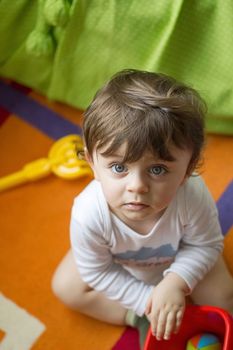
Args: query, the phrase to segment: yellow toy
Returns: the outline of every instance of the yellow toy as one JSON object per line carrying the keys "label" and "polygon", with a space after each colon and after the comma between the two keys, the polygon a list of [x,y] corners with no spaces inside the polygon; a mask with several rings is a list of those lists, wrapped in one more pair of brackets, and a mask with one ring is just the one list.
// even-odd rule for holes
{"label": "yellow toy", "polygon": [[7,176],[0,178],[0,191],[3,191],[12,187],[25,183],[29,181],[33,181],[44,177],[52,173],[53,173],[62,178],[67,179],[73,179],[86,176],[92,176],[92,172],[88,164],[85,160],[79,159],[77,153],[83,150],[83,145],[82,141],[80,137],[76,135],[69,135],[60,139],[54,143],[50,150],[47,158],[42,158],[25,165],[21,170],[17,172]]}

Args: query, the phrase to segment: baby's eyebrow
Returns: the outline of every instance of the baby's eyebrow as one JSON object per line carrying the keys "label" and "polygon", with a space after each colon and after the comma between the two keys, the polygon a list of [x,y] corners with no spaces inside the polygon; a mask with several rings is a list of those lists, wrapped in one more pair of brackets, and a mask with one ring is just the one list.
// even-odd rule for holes
{"label": "baby's eyebrow", "polygon": [[155,157],[151,156],[152,157],[148,158],[148,161],[154,163],[152,162],[159,163],[173,163],[177,161],[177,157],[176,159],[173,155],[172,158],[173,159],[165,159],[154,156]]}
{"label": "baby's eyebrow", "polygon": [[125,157],[123,155],[115,153],[107,155],[104,154],[101,154],[102,157],[107,158],[117,158],[122,159]]}
{"label": "baby's eyebrow", "polygon": [[177,160],[174,156],[173,159],[168,159],[170,160],[164,159],[158,159],[158,161],[160,161],[162,163],[173,163],[177,161]]}

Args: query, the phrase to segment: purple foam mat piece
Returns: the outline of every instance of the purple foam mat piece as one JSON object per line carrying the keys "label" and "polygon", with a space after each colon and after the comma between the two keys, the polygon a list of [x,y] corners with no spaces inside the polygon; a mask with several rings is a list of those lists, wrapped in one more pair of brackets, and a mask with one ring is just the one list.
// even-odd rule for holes
{"label": "purple foam mat piece", "polygon": [[28,123],[37,128],[51,138],[56,140],[66,135],[71,134],[81,134],[83,130],[79,126],[67,120],[57,113],[35,101],[31,98],[23,93],[19,90],[7,84],[0,80],[0,105],[5,109],[11,113],[16,115]]}
{"label": "purple foam mat piece", "polygon": [[7,120],[10,115],[10,113],[4,108],[0,106],[0,126]]}
{"label": "purple foam mat piece", "polygon": [[114,346],[111,350],[131,350],[129,349],[136,350],[140,350],[138,330],[134,328],[128,327],[127,327],[125,331],[123,333],[121,337]]}
{"label": "purple foam mat piece", "polygon": [[228,186],[221,196],[217,202],[217,206],[219,214],[219,219],[223,234],[224,235],[228,234],[227,233],[233,225],[233,180]]}

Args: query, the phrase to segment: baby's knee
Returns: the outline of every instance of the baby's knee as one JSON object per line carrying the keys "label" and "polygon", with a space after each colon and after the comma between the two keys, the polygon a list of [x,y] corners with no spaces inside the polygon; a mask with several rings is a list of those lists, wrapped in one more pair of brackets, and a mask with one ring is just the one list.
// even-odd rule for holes
{"label": "baby's knee", "polygon": [[65,283],[64,283],[65,281],[61,278],[60,274],[56,271],[53,276],[51,282],[51,288],[55,296],[59,299],[63,301],[67,293],[67,287]]}
{"label": "baby's knee", "polygon": [[67,306],[72,309],[78,310],[82,310],[85,299],[85,289],[83,284],[82,286],[82,283],[79,284],[65,276],[60,276],[59,272],[55,272],[51,282],[51,287],[53,292],[58,299]]}
{"label": "baby's knee", "polygon": [[232,285],[228,285],[219,287],[212,291],[212,294],[210,298],[209,297],[210,303],[211,305],[216,306],[222,308],[226,310],[231,314],[233,314],[233,283]]}
{"label": "baby's knee", "polygon": [[217,302],[218,306],[226,310],[231,314],[233,315],[233,285],[231,286],[230,286],[225,290],[223,290],[218,301]]}

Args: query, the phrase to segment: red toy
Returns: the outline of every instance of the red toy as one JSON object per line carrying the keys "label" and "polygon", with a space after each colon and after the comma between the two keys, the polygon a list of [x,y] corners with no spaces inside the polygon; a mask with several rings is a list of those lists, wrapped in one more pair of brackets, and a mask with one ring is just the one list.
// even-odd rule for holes
{"label": "red toy", "polygon": [[144,350],[166,350],[170,349],[175,350],[185,350],[188,340],[195,335],[199,333],[212,333],[216,335],[221,340],[222,344],[222,350],[233,350],[233,317],[227,312],[220,308],[209,306],[187,305],[181,327],[178,334],[173,334],[169,340],[161,340],[159,341],[152,335],[151,330],[149,330],[144,347]]}

